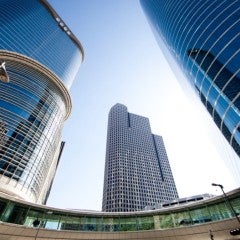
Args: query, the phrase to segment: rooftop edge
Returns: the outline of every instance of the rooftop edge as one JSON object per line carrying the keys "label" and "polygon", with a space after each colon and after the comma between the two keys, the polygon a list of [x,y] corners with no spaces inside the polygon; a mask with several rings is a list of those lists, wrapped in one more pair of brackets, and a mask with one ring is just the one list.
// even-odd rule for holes
{"label": "rooftop edge", "polygon": [[[58,18],[60,22],[64,24],[64,27],[67,27],[69,29],[68,27],[62,19],[53,8],[47,1],[48,0],[39,0],[46,8],[57,22],[58,22],[57,20]],[[83,62],[85,54],[84,55],[84,50],[82,45],[75,35],[69,30],[70,34],[69,35],[66,31],[66,35],[68,35],[71,40],[75,43],[80,50],[82,54],[82,62]]]}

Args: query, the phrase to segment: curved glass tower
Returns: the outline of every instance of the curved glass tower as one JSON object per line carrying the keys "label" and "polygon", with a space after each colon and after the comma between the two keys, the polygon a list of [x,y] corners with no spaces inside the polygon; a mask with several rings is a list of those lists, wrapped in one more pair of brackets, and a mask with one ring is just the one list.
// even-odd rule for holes
{"label": "curved glass tower", "polygon": [[218,127],[238,155],[240,157],[240,63],[240,33],[240,23],[239,19],[240,13],[240,1],[224,0],[220,1],[216,0],[184,0],[180,1],[174,0],[139,0],[147,16],[159,45],[164,45],[168,50],[182,69],[187,77],[190,83],[197,93]]}
{"label": "curved glass tower", "polygon": [[64,123],[71,111],[71,101],[68,90],[72,83],[83,58],[83,51],[82,46],[66,25],[48,3],[43,0],[2,0],[0,4],[0,63],[5,65],[1,69],[0,74],[8,77],[0,79],[0,126],[0,191],[34,202],[45,203],[55,172],[61,146],[61,133]]}

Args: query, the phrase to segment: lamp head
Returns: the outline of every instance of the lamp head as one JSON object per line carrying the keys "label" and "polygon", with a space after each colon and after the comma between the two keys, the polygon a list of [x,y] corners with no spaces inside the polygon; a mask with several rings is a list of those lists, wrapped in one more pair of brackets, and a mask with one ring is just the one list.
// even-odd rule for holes
{"label": "lamp head", "polygon": [[223,185],[220,184],[212,183],[212,186],[216,186],[222,188],[223,190]]}
{"label": "lamp head", "polygon": [[9,82],[9,77],[7,71],[6,72],[5,62],[1,62],[3,63],[0,63],[0,80],[4,82]]}

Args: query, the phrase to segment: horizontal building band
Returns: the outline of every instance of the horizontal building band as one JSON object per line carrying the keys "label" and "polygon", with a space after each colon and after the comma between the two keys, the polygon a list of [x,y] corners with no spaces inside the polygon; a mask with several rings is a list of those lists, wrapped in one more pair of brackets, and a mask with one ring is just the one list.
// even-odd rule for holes
{"label": "horizontal building band", "polygon": [[[8,61],[13,63],[11,64],[21,64],[25,65],[29,67],[29,69],[31,68],[46,76],[50,82],[51,81],[55,86],[55,87],[59,89],[64,99],[66,106],[66,110],[65,120],[67,119],[71,112],[72,106],[71,98],[69,92],[65,86],[59,78],[49,69],[45,66],[31,58],[28,57],[15,52],[8,51],[4,50],[0,50],[0,62],[6,61],[5,62],[7,63]],[[6,64],[6,70],[8,70],[8,64]]]}
{"label": "horizontal building band", "polygon": [[[15,224],[23,226],[26,229],[36,228],[44,231],[44,229],[62,231],[67,230],[76,234],[76,231],[92,233],[96,232],[109,232],[113,233],[128,232],[133,235],[137,232],[148,233],[153,231],[160,236],[163,229],[169,232],[170,229],[179,233],[178,234],[185,232],[185,234],[193,227],[197,226],[198,231],[202,227],[201,234],[208,236],[208,230],[216,230],[213,225],[223,228],[218,230],[221,231],[224,229],[224,233],[229,232],[230,228],[237,227],[238,223],[223,196],[217,196],[210,199],[204,200],[190,204],[174,207],[170,207],[158,210],[135,212],[125,212],[117,213],[77,210],[71,210],[59,209],[41,205],[34,204],[17,199],[1,193],[0,198],[0,228],[9,224]],[[227,193],[227,196],[237,214],[240,214],[240,188]],[[151,235],[145,234],[142,239],[151,239]],[[52,232],[48,232],[46,236],[50,237]],[[79,236],[75,239],[82,239]],[[94,240],[99,238],[90,238]],[[115,238],[119,239],[120,235]],[[194,230],[191,230],[193,235]]]}

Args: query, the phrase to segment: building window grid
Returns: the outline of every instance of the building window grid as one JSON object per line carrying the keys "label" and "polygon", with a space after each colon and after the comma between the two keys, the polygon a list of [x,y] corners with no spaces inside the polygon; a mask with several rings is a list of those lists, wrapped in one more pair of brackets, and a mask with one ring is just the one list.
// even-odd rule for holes
{"label": "building window grid", "polygon": [[[131,124],[131,128],[129,129],[127,124],[121,123],[126,126],[127,130],[123,130],[118,134],[113,130],[113,126],[110,121],[114,118],[113,113],[114,112],[110,112],[110,118],[108,128],[108,139],[110,139],[110,143],[115,146],[118,144],[117,142],[121,143],[121,139],[123,139],[126,145],[128,150],[118,151],[115,160],[119,161],[118,162],[118,173],[123,170],[125,171],[121,173],[126,181],[122,181],[120,177],[114,179],[118,190],[114,193],[119,194],[119,190],[123,187],[128,191],[134,189],[135,193],[145,188],[144,184],[150,187],[150,191],[148,194],[150,201],[157,195],[155,193],[151,193],[151,191],[157,191],[160,185],[158,183],[155,185],[156,180],[150,181],[147,175],[152,171],[155,173],[151,173],[151,178],[158,176],[158,172],[153,168],[158,166],[156,162],[156,154],[151,154],[151,152],[154,148],[151,143],[151,138],[149,137],[147,141],[143,141],[147,134],[133,134],[131,138],[131,135],[134,128],[136,132],[138,128],[134,125],[137,125],[135,121],[133,121],[140,117],[133,116],[136,119],[132,119],[132,115],[130,113]],[[139,207],[138,205],[142,198],[141,197],[137,198],[139,200],[132,200],[134,193],[129,195],[130,196],[126,196],[124,191],[122,196],[128,201],[133,202],[140,208],[135,210],[140,210],[144,206]],[[108,166],[110,172],[114,167],[113,163]],[[148,147],[150,149],[142,151],[142,146]],[[143,178],[140,182],[140,179],[135,177],[140,174]],[[138,127],[141,128],[146,125],[141,123]],[[138,148],[132,144],[133,142],[137,144]],[[110,161],[106,159],[106,165]],[[107,210],[111,210],[111,207],[108,207]],[[131,161],[128,161],[127,158],[132,159]],[[142,174],[140,173],[142,169],[144,169]],[[109,148],[109,140],[108,142],[107,147]],[[111,158],[111,155],[105,155]],[[147,132],[151,134],[151,130]],[[146,166],[146,160],[148,164]],[[102,205],[106,207],[106,204]],[[111,152],[111,149],[108,151]],[[147,153],[147,157],[145,156]],[[146,118],[143,119],[146,120]]]}

